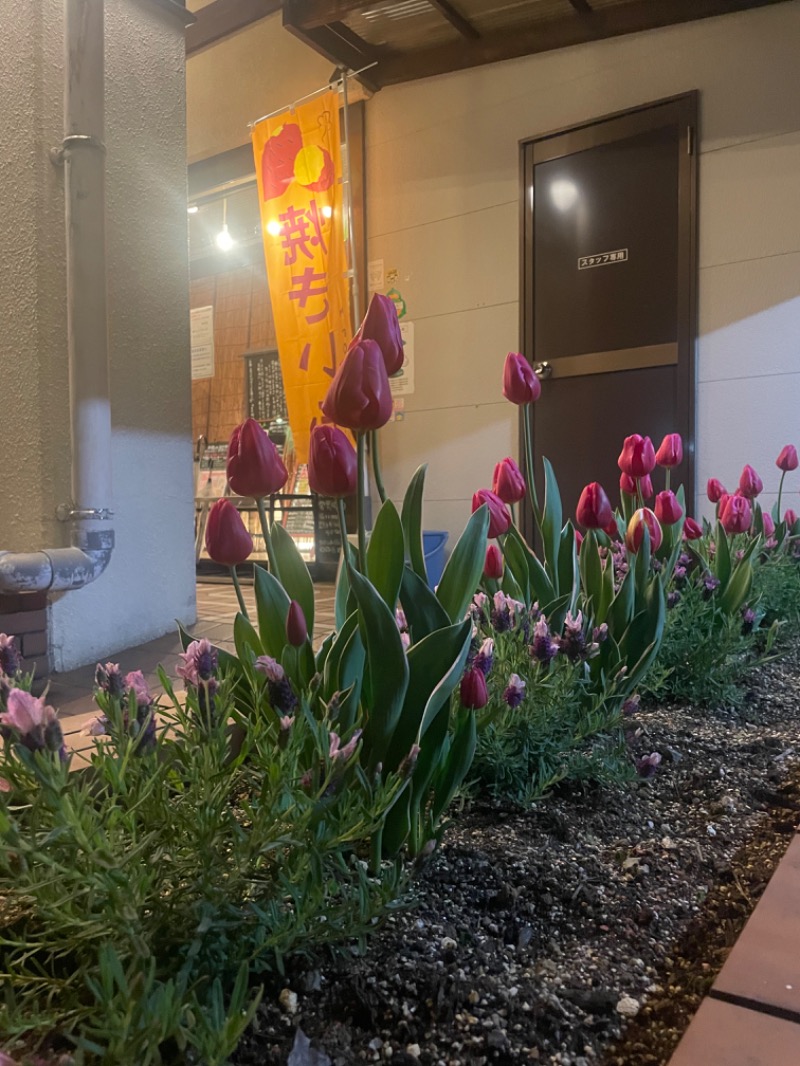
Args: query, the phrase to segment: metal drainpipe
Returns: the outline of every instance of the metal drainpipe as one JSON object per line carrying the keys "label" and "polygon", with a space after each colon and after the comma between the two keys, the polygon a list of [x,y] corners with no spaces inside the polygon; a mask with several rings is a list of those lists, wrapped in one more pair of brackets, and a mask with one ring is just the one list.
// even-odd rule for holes
{"label": "metal drainpipe", "polygon": [[113,513],[107,508],[111,495],[111,429],[108,360],[105,236],[104,60],[104,0],[65,0],[65,77],[64,110],[65,137],[62,146],[51,153],[54,162],[64,165],[67,280],[67,316],[71,439],[72,445],[72,503],[58,507],[58,518],[70,524],[70,547],[49,549],[28,553],[0,552],[0,592],[59,591],[80,588],[100,576],[109,563],[114,544],[114,531],[108,526]]}

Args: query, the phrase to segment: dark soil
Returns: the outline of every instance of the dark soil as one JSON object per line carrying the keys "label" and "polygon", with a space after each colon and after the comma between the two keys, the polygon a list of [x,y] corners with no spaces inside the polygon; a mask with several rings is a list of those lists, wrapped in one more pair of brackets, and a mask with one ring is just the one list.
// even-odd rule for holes
{"label": "dark soil", "polygon": [[793,832],[800,803],[800,745],[798,741],[800,657],[795,655],[761,669],[743,711],[710,713],[674,706],[642,711],[630,724],[633,755],[662,755],[655,777],[626,789],[560,790],[523,812],[478,804],[454,820],[442,845],[415,882],[412,907],[389,918],[371,940],[367,954],[297,966],[281,983],[265,990],[263,1003],[234,1060],[239,1066],[346,1066],[367,1061],[391,1066],[542,1063],[564,1066],[656,1066],[665,1063],[756,903]]}

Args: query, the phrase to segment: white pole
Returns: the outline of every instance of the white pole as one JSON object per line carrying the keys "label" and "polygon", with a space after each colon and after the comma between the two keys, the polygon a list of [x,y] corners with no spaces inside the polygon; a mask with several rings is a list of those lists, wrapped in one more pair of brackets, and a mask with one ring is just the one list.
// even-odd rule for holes
{"label": "white pole", "polygon": [[353,330],[357,329],[361,319],[361,311],[358,269],[353,221],[351,170],[351,146],[349,120],[348,89],[347,85],[348,75],[346,69],[342,68],[341,74],[342,88],[342,105],[344,125],[343,166],[343,179],[348,252],[351,301],[353,324]]}

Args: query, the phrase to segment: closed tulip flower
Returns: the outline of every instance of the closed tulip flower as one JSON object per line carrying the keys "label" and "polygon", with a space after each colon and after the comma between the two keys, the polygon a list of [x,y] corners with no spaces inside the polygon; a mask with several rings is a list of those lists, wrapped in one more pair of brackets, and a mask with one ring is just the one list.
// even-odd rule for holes
{"label": "closed tulip flower", "polygon": [[637,481],[625,472],[620,473],[619,486],[620,484],[620,492],[633,497],[637,495]]}
{"label": "closed tulip flower", "polygon": [[357,431],[366,431],[379,429],[388,422],[392,412],[392,400],[390,386],[382,351],[375,341],[363,340],[352,344],[337,372],[322,403],[322,409],[327,418],[338,425]]}
{"label": "closed tulip flower", "polygon": [[511,517],[503,501],[493,491],[483,489],[478,491],[473,495],[472,506],[473,513],[479,509],[484,504],[488,507],[490,519],[488,534],[489,538],[494,538],[507,532],[511,524]]}
{"label": "closed tulip flower", "polygon": [[396,308],[393,300],[388,296],[375,292],[371,298],[366,315],[355,337],[356,342],[367,340],[375,341],[381,350],[388,376],[396,375],[402,368],[404,360],[403,342]]}
{"label": "closed tulip flower", "polygon": [[488,691],[484,674],[479,668],[471,668],[465,672],[460,685],[460,700],[463,707],[476,710],[485,707],[488,702]]}
{"label": "closed tulip flower", "polygon": [[234,566],[245,561],[253,551],[252,537],[245,527],[239,512],[228,499],[222,499],[217,501],[211,508],[208,515],[205,537],[206,550],[212,560],[223,565]]}
{"label": "closed tulip flower", "polygon": [[798,454],[794,445],[786,445],[781,451],[776,461],[776,465],[784,472],[788,472],[797,469],[798,465]]}
{"label": "closed tulip flower", "polygon": [[258,422],[251,418],[233,430],[229,443],[227,457],[227,477],[233,492],[240,496],[259,498],[277,493],[287,482],[288,472],[274,444]]}
{"label": "closed tulip flower", "polygon": [[286,624],[286,633],[287,639],[290,645],[296,648],[302,647],[305,643],[308,635],[307,625],[304,613],[302,607],[296,600],[292,600],[287,613]]}
{"label": "closed tulip flower", "polygon": [[703,530],[700,524],[693,518],[687,517],[684,522],[683,529],[683,536],[688,540],[694,540],[701,539],[703,535]]}
{"label": "closed tulip flower", "polygon": [[536,402],[541,394],[541,384],[531,365],[521,353],[508,353],[504,366],[503,383],[503,396],[515,405],[523,405]]}
{"label": "closed tulip flower", "polygon": [[626,533],[626,545],[631,552],[637,552],[643,544],[645,529],[649,532],[651,549],[655,551],[660,547],[663,537],[662,529],[654,512],[648,508],[640,508],[635,511],[629,523]]}
{"label": "closed tulip flower", "polygon": [[647,436],[643,437],[638,434],[633,434],[625,439],[618,461],[619,468],[633,478],[642,478],[651,473],[656,463],[654,448],[651,439]]}
{"label": "closed tulip flower", "polygon": [[786,509],[783,520],[790,531],[798,521],[797,513],[792,509]]}
{"label": "closed tulip flower", "polygon": [[308,471],[309,486],[313,491],[325,496],[337,498],[354,495],[357,490],[357,458],[355,449],[343,431],[333,425],[318,425],[311,431]]}
{"label": "closed tulip flower", "polygon": [[724,495],[727,495],[727,491],[719,479],[715,478],[710,478],[707,483],[707,497],[711,503],[717,504]]}
{"label": "closed tulip flower", "polygon": [[502,552],[497,545],[492,544],[488,546],[486,553],[484,569],[484,578],[498,580],[503,576],[504,562]]}
{"label": "closed tulip flower", "polygon": [[507,457],[495,466],[492,490],[504,503],[509,504],[517,503],[525,497],[526,487],[522,473],[513,458]]}
{"label": "closed tulip flower", "polygon": [[656,454],[656,463],[662,467],[669,468],[677,466],[682,462],[683,456],[682,436],[678,433],[666,434]]}
{"label": "closed tulip flower", "polygon": [[752,509],[749,499],[743,495],[736,494],[729,497],[720,511],[720,522],[724,530],[730,534],[743,533],[750,529],[752,521]]}
{"label": "closed tulip flower", "polygon": [[597,481],[587,485],[582,491],[576,510],[576,519],[578,523],[588,529],[604,529],[613,521],[613,514],[609,500],[602,486]]}
{"label": "closed tulip flower", "polygon": [[770,538],[774,535],[775,529],[775,523],[770,513],[765,511],[762,515],[763,531],[766,538]]}
{"label": "closed tulip flower", "polygon": [[656,497],[654,510],[657,518],[661,524],[669,526],[676,524],[683,516],[683,510],[675,494],[669,490],[659,492]]}
{"label": "closed tulip flower", "polygon": [[643,499],[648,500],[652,498],[654,494],[653,484],[650,475],[646,475],[639,480],[639,486]]}
{"label": "closed tulip flower", "polygon": [[750,500],[755,499],[763,490],[763,482],[757,473],[751,465],[747,464],[743,469],[739,481],[739,491],[741,495]]}

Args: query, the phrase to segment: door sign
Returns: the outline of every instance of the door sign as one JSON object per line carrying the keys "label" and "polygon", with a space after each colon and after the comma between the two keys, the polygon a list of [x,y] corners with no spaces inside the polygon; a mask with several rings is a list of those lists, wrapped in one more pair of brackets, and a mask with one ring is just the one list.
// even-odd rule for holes
{"label": "door sign", "polygon": [[611,251],[590,256],[583,256],[578,259],[578,269],[581,270],[614,263],[624,262],[628,260],[628,248]]}

